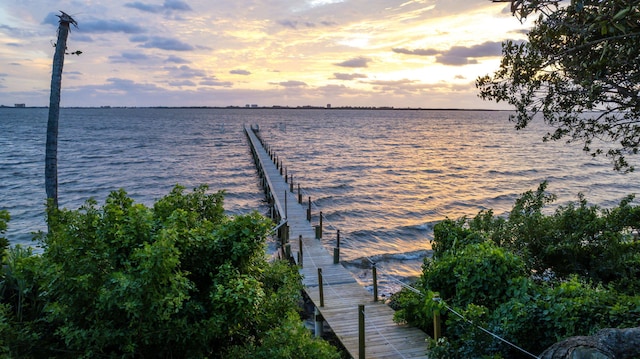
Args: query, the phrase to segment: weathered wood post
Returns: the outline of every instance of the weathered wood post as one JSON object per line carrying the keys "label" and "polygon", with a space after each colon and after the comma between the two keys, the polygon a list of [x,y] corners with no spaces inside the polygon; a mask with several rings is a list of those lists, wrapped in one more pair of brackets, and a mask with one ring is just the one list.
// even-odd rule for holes
{"label": "weathered wood post", "polygon": [[336,243],[336,247],[334,247],[334,258],[333,262],[334,264],[338,264],[340,260],[339,261],[340,251],[340,231],[338,228],[337,232]]}
{"label": "weathered wood post", "polygon": [[302,204],[302,197],[301,190],[299,182],[297,185],[298,193],[298,203],[301,204]]}
{"label": "weathered wood post", "polygon": [[378,301],[378,293],[377,274],[377,269],[376,264],[377,263],[373,262],[372,268],[373,288],[374,303]]}
{"label": "weathered wood post", "polygon": [[287,193],[285,190],[284,195],[284,202],[285,218],[288,218],[288,210],[287,197]]}
{"label": "weathered wood post", "polygon": [[316,239],[322,239],[322,227],[323,221],[322,217],[322,213],[320,210],[319,215],[319,225],[317,226],[315,226],[315,235]]}
{"label": "weathered wood post", "polygon": [[[441,324],[440,311],[437,307],[434,311],[433,315],[434,331],[434,339],[437,345],[439,338],[441,338]],[[434,293],[433,300],[435,302],[440,303],[441,299],[439,295],[439,293]]]}
{"label": "weathered wood post", "polygon": [[318,268],[318,277],[319,289],[320,307],[324,307],[324,300],[323,285],[322,268]]}
{"label": "weathered wood post", "polygon": [[290,178],[290,192],[293,193],[294,191],[293,175],[291,173]]}
{"label": "weathered wood post", "polygon": [[311,221],[311,198],[309,195],[308,200],[307,217],[307,221]]}
{"label": "weathered wood post", "polygon": [[284,229],[284,234],[286,243],[288,243],[290,239],[289,235],[289,226],[288,222],[283,225]]}
{"label": "weathered wood post", "polygon": [[299,258],[298,263],[301,268],[303,267],[303,246],[302,235],[299,235]]}
{"label": "weathered wood post", "polygon": [[288,183],[288,168],[284,168],[284,175],[285,183]]}
{"label": "weathered wood post", "polygon": [[359,359],[365,359],[365,306],[361,304],[358,307],[358,316],[359,336]]}
{"label": "weathered wood post", "polygon": [[317,307],[314,308],[315,319],[315,337],[320,337],[323,333],[323,320],[324,320]]}

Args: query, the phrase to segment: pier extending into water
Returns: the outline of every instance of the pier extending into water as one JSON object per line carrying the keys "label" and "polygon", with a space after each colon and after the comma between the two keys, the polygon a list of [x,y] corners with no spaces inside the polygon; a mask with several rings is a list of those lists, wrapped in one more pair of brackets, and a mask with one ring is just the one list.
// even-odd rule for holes
{"label": "pier extending into water", "polygon": [[389,306],[378,300],[375,286],[373,295],[359,284],[352,275],[339,261],[339,247],[330,252],[322,245],[322,215],[318,215],[320,224],[313,226],[311,222],[311,199],[304,203],[299,187],[294,186],[293,179],[289,177],[282,165],[282,161],[274,154],[259,136],[259,129],[245,125],[244,129],[247,136],[262,185],[272,209],[271,217],[278,223],[277,233],[284,255],[296,262],[303,277],[304,290],[316,307],[316,333],[321,333],[324,319],[353,358],[427,358],[427,335],[419,329],[405,325],[398,324],[393,321],[394,312]]}

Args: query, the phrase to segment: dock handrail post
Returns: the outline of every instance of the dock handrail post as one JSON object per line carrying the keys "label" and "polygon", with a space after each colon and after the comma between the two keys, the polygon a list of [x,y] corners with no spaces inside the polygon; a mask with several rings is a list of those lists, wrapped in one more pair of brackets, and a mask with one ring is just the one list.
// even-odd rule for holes
{"label": "dock handrail post", "polygon": [[284,233],[285,241],[288,243],[290,239],[289,226],[288,222],[286,223],[285,223],[283,227],[285,232]]}
{"label": "dock handrail post", "polygon": [[286,243],[285,246],[285,255],[287,259],[291,258],[291,247],[290,243]]}
{"label": "dock handrail post", "polygon": [[315,329],[315,337],[320,337],[323,333],[323,318],[319,311],[319,310],[316,306],[314,309]]}
{"label": "dock handrail post", "polygon": [[340,231],[338,228],[337,233],[336,247],[339,248],[340,248]]}
{"label": "dock handrail post", "polygon": [[301,204],[302,204],[302,197],[301,190],[299,182],[297,185],[298,191],[298,203]]}
{"label": "dock handrail post", "polygon": [[319,228],[318,239],[322,239],[323,225],[323,215],[321,210],[319,213]]}
{"label": "dock handrail post", "polygon": [[373,262],[372,267],[373,291],[374,301],[375,302],[379,301],[378,300],[378,293],[377,274],[377,269],[376,264],[377,263]]}
{"label": "dock handrail post", "polygon": [[323,285],[322,268],[318,268],[318,275],[319,291],[320,307],[324,307],[324,300]]}
{"label": "dock handrail post", "polygon": [[302,268],[303,266],[303,246],[302,235],[299,235],[299,260],[298,262],[300,267]]}
{"label": "dock handrail post", "polygon": [[338,247],[334,247],[334,257],[333,262],[334,264],[338,264],[339,262],[339,258],[340,248]]}
{"label": "dock handrail post", "polygon": [[[439,342],[438,341],[441,336],[441,323],[440,312],[439,308],[435,308],[434,312],[433,312],[434,334],[434,339],[437,344]],[[433,300],[434,302],[438,302],[438,304],[441,300],[439,293],[434,293]]]}
{"label": "dock handrail post", "polygon": [[291,174],[290,177],[290,182],[289,180],[290,186],[290,192],[293,193],[294,191],[293,174]]}
{"label": "dock handrail post", "polygon": [[307,212],[307,221],[311,221],[311,197],[309,196]]}
{"label": "dock handrail post", "polygon": [[288,183],[288,168],[284,168],[284,175],[285,183]]}
{"label": "dock handrail post", "polygon": [[358,307],[358,316],[359,336],[359,359],[365,359],[365,306],[361,304]]}
{"label": "dock handrail post", "polygon": [[284,202],[285,218],[288,218],[288,210],[287,197],[287,193],[285,190],[284,197]]}

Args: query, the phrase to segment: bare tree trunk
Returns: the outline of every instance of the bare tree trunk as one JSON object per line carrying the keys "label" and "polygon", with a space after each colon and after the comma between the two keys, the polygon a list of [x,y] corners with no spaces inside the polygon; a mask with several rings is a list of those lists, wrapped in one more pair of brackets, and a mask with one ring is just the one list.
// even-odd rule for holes
{"label": "bare tree trunk", "polygon": [[61,84],[65,52],[67,39],[71,24],[78,25],[73,18],[63,12],[61,12],[58,30],[58,34],[52,69],[51,89],[47,129],[46,151],[45,158],[45,186],[48,204],[56,208],[58,207],[58,193],[57,160],[58,126],[60,108]]}

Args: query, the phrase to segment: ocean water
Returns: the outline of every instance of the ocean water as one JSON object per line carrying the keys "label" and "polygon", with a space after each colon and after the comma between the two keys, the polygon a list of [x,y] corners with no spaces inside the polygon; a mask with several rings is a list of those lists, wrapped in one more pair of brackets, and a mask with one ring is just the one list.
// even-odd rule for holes
{"label": "ocean water", "polygon": [[[296,183],[300,183],[305,197],[312,197],[314,212],[323,211],[326,247],[333,247],[337,228],[341,233],[342,260],[364,286],[371,286],[370,262],[377,262],[381,293],[387,294],[398,289],[398,280],[409,281],[419,275],[423,258],[429,254],[434,224],[448,217],[472,216],[482,209],[493,209],[496,214],[506,214],[521,193],[535,189],[543,181],[549,181],[549,191],[558,195],[557,205],[577,200],[578,193],[583,193],[590,202],[605,207],[615,206],[626,195],[640,192],[640,173],[622,174],[614,172],[605,158],[594,159],[581,151],[581,146],[562,143],[543,143],[540,138],[548,130],[542,125],[516,132],[508,121],[508,112],[474,111],[248,109],[112,109],[61,109],[59,141],[59,200],[62,207],[77,209],[91,196],[102,204],[109,192],[123,187],[137,202],[150,205],[178,183],[189,188],[208,183],[212,191],[226,190],[225,207],[231,215],[257,210],[265,214],[266,207],[242,128],[243,124],[259,125],[264,138],[277,153]],[[47,109],[22,109],[0,108],[0,208],[9,210],[12,217],[7,235],[12,244],[33,245],[31,232],[44,229],[44,154],[46,134]]]}

